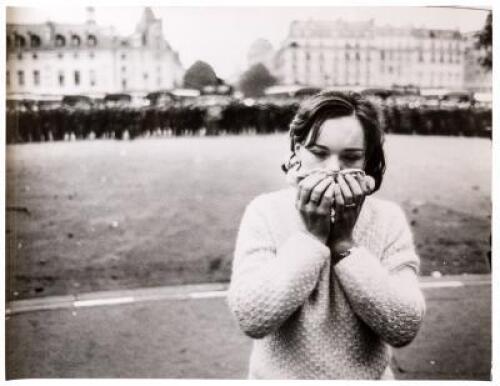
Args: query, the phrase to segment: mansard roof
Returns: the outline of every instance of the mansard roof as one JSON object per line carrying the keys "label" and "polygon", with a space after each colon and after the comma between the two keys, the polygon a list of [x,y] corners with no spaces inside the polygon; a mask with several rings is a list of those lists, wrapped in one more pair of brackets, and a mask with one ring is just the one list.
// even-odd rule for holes
{"label": "mansard roof", "polygon": [[421,38],[456,39],[462,39],[464,35],[457,30],[434,29],[424,28],[415,28],[410,26],[404,27],[396,27],[388,25],[382,26],[376,26],[373,19],[365,21],[347,21],[340,19],[334,20],[295,20],[290,24],[289,38],[329,38],[333,37],[344,38],[355,38],[377,36],[397,37],[410,36]]}
{"label": "mansard roof", "polygon": [[116,43],[116,37],[113,33],[113,28],[100,27],[90,23],[76,24],[68,24],[49,22],[39,24],[7,24],[6,32],[8,49],[14,49],[18,48],[27,49],[52,49],[56,48],[60,49],[91,48],[112,48]]}

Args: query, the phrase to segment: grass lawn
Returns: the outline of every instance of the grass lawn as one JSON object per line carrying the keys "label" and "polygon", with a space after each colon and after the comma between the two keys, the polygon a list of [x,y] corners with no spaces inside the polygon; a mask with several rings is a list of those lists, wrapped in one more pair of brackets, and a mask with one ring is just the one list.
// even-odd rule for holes
{"label": "grass lawn", "polygon": [[[141,139],[123,142],[110,140],[9,145],[7,149],[6,296],[7,300],[100,290],[228,280],[237,228],[246,204],[257,194],[286,187],[284,176],[279,167],[288,150],[288,137],[281,135]],[[383,187],[376,195],[399,202],[403,206],[414,231],[416,245],[422,260],[422,274],[438,271],[444,274],[489,272],[486,259],[489,246],[491,211],[490,179],[491,175],[491,140],[479,138],[406,136],[388,135],[386,143],[388,167]]]}

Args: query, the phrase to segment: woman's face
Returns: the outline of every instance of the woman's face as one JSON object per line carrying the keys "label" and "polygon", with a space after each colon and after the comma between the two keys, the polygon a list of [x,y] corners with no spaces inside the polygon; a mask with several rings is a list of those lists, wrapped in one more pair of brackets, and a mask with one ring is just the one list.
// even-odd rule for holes
{"label": "woman's face", "polygon": [[319,127],[318,135],[315,142],[306,147],[301,144],[297,144],[295,149],[298,157],[302,164],[301,170],[305,172],[309,170],[318,168],[337,171],[348,168],[353,168],[364,169],[365,157],[365,151],[364,134],[360,121],[353,115],[351,116],[328,119]]}

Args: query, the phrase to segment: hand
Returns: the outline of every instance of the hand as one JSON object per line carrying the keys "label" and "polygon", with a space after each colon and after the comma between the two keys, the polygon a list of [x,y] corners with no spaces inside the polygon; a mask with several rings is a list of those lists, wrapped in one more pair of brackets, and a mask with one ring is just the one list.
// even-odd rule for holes
{"label": "hand", "polygon": [[329,238],[328,243],[333,253],[339,253],[351,248],[354,244],[352,234],[364,201],[365,197],[373,191],[375,184],[374,178],[367,176],[355,176],[342,173],[338,175],[334,190],[334,200],[335,218]]}
{"label": "hand", "polygon": [[334,182],[333,178],[323,173],[313,173],[304,178],[298,185],[296,200],[296,207],[307,230],[321,242],[325,244],[330,233],[331,223],[331,209],[333,204]]}

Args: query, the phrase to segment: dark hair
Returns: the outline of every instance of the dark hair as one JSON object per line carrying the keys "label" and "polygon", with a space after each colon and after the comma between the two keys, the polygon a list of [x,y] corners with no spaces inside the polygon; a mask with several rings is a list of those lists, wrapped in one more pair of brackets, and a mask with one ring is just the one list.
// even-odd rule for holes
{"label": "dark hair", "polygon": [[373,104],[358,93],[350,92],[323,91],[303,101],[290,125],[289,133],[291,140],[291,149],[292,153],[289,162],[283,164],[282,169],[286,172],[293,164],[295,157],[295,145],[299,143],[307,146],[312,144],[316,141],[321,125],[328,119],[343,117],[353,115],[359,120],[363,129],[365,140],[365,163],[364,167],[365,173],[375,178],[375,191],[380,188],[385,170],[385,158],[383,148],[384,134],[379,121],[377,111]]}

